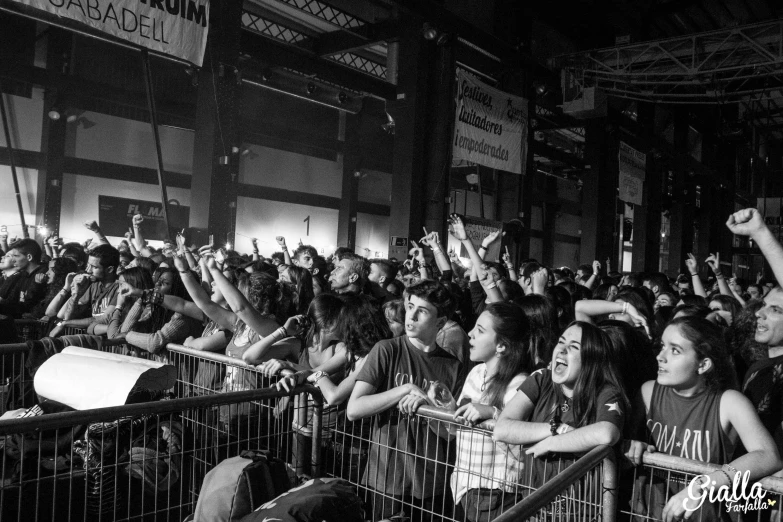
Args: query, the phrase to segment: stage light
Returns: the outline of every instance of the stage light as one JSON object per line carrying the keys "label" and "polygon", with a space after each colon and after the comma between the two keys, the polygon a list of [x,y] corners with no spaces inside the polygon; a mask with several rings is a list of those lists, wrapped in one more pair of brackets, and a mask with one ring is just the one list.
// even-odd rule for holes
{"label": "stage light", "polygon": [[424,38],[431,41],[436,39],[439,35],[439,31],[434,27],[428,23],[424,23],[422,30],[422,35],[423,33]]}
{"label": "stage light", "polygon": [[56,121],[60,119],[62,115],[61,110],[55,107],[52,107],[48,113],[49,118],[52,120]]}

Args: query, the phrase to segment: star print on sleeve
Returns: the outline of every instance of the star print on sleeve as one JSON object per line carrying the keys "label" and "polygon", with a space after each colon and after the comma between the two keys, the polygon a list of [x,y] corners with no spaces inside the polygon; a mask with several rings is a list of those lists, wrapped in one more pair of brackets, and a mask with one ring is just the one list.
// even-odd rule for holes
{"label": "star print on sleeve", "polygon": [[615,411],[620,415],[622,415],[622,411],[618,402],[616,401],[612,403],[607,403],[604,405],[608,407],[608,411]]}

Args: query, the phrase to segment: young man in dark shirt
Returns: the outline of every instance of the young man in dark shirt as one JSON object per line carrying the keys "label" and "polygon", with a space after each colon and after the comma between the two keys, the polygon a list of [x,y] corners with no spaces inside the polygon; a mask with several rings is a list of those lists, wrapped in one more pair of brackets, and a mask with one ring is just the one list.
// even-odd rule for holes
{"label": "young man in dark shirt", "polygon": [[405,335],[380,342],[373,348],[359,374],[347,408],[348,418],[353,421],[372,416],[372,441],[362,483],[375,492],[372,503],[376,521],[402,510],[401,500],[409,500],[424,511],[447,512],[451,503],[444,500],[450,448],[447,441],[428,428],[426,420],[413,415],[420,406],[428,402],[426,390],[435,381],[441,383],[456,397],[464,379],[460,362],[436,344],[436,335],[445,323],[452,298],[449,291],[437,282],[427,280],[411,286],[405,291]]}
{"label": "young man in dark shirt", "polygon": [[47,288],[41,276],[36,281],[36,276],[47,272],[47,267],[40,265],[42,251],[40,245],[34,240],[29,238],[20,240],[10,245],[10,255],[18,272],[13,283],[9,289],[7,294],[0,299],[0,314],[18,318],[29,311],[45,297]]}
{"label": "young man in dark shirt", "polygon": [[101,245],[89,252],[86,274],[79,274],[74,278],[70,289],[64,288],[61,294],[65,297],[70,296],[58,315],[62,320],[49,335],[56,336],[64,326],[72,326],[87,327],[92,321],[100,318],[108,309],[116,304],[117,296],[117,291],[119,287],[117,272],[119,264],[119,251],[109,245]]}

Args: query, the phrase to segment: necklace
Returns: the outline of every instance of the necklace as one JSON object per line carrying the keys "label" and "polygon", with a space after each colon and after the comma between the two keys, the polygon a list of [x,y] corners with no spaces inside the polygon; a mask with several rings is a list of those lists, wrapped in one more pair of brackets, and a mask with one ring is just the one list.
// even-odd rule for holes
{"label": "necklace", "polygon": [[570,400],[569,398],[565,398],[565,402],[559,406],[561,407],[560,408],[561,412],[565,413],[569,411],[570,409]]}
{"label": "necklace", "polygon": [[482,392],[485,390],[486,386],[486,378],[488,370],[486,366],[485,367],[483,378],[483,381],[480,390]]}

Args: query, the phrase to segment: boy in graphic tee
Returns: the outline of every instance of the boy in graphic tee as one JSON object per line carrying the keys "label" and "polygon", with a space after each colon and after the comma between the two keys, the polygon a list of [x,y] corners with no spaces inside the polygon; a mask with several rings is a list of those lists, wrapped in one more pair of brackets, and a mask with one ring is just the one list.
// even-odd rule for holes
{"label": "boy in graphic tee", "polygon": [[464,377],[460,362],[436,344],[436,335],[445,323],[452,299],[448,290],[437,282],[427,280],[410,287],[405,291],[405,335],[380,342],[373,348],[357,378],[357,382],[347,407],[348,418],[353,421],[374,415],[371,449],[362,483],[377,492],[373,495],[374,520],[386,518],[402,510],[401,500],[412,500],[413,505],[440,512],[448,506],[444,499],[450,449],[448,441],[429,428],[425,420],[413,415],[420,406],[427,403],[426,389],[435,381],[441,382],[456,398]]}

